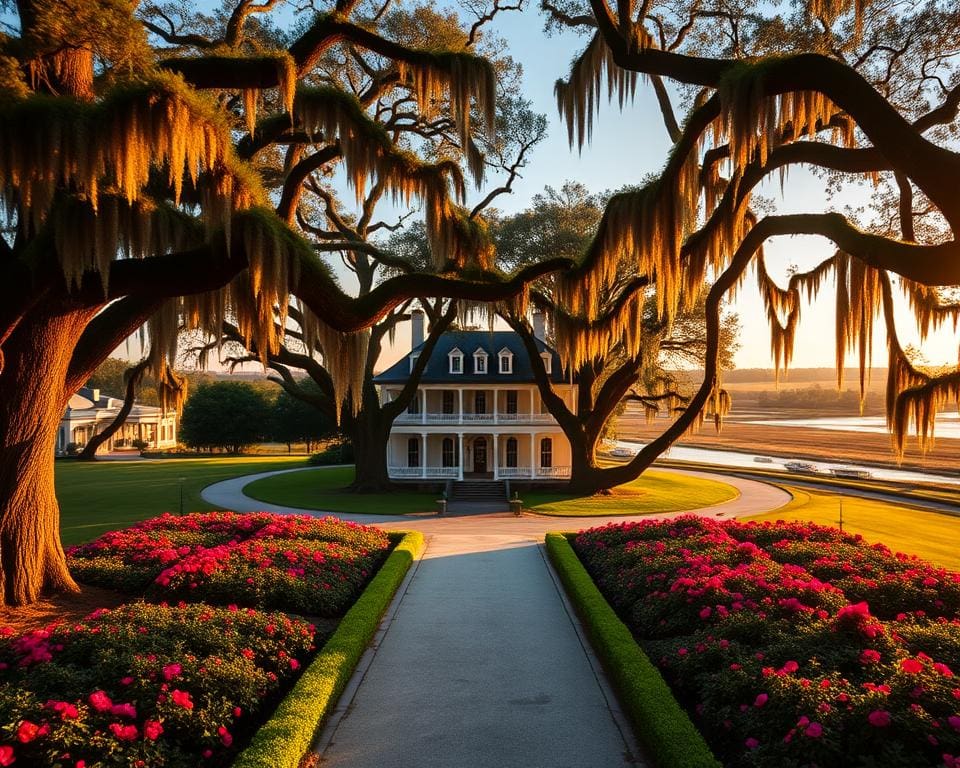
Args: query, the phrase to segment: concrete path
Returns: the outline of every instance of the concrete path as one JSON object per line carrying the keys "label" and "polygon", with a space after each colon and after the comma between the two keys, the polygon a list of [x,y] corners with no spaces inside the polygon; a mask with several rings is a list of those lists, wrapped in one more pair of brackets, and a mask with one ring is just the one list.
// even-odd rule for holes
{"label": "concrete path", "polygon": [[629,730],[617,712],[613,698],[600,682],[537,545],[508,536],[474,536],[467,534],[433,537],[406,590],[345,712],[326,729],[318,745],[322,766],[333,768],[604,768],[640,766]]}

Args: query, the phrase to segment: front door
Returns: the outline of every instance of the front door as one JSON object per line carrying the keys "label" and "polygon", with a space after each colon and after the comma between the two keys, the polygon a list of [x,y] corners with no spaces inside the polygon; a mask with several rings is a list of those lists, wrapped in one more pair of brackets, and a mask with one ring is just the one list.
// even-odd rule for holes
{"label": "front door", "polygon": [[474,472],[479,473],[487,473],[487,446],[485,438],[477,438],[474,442],[473,446]]}

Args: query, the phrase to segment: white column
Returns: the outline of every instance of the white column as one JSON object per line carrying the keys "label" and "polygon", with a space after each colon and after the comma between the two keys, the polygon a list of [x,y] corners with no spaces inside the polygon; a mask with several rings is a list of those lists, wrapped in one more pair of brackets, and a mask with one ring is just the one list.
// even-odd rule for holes
{"label": "white column", "polygon": [[458,480],[464,480],[464,467],[463,444],[463,433],[459,431],[458,436]]}
{"label": "white column", "polygon": [[426,478],[427,462],[427,433],[421,433],[421,443],[422,447],[421,454],[421,478]]}
{"label": "white column", "polygon": [[421,388],[421,404],[422,402],[421,411],[421,423],[424,424],[426,423],[426,419],[427,397],[425,388]]}
{"label": "white column", "polygon": [[498,394],[499,390],[496,388],[494,388],[493,393],[493,406],[494,424],[498,423]]}
{"label": "white column", "polygon": [[498,451],[499,437],[500,437],[499,433],[493,433],[493,480],[499,480],[499,475],[498,471],[499,467]]}
{"label": "white column", "polygon": [[536,436],[534,432],[530,436],[530,475],[531,479],[536,476],[535,469],[536,465],[535,456]]}
{"label": "white column", "polygon": [[463,424],[463,388],[458,388],[459,409],[458,414],[458,423]]}
{"label": "white column", "polygon": [[533,416],[535,412],[535,389],[531,387],[530,392],[530,406],[531,422]]}

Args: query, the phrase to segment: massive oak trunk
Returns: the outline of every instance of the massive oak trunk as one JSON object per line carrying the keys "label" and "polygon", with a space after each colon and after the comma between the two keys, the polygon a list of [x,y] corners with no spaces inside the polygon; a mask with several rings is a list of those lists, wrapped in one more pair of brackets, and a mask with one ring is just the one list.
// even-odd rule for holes
{"label": "massive oak trunk", "polygon": [[78,589],[68,571],[60,537],[59,507],[54,488],[54,454],[57,431],[70,395],[67,384],[70,355],[90,315],[84,311],[59,314],[34,312],[22,322],[4,346],[6,363],[0,375],[0,602],[5,605],[23,605],[36,601],[43,593]]}
{"label": "massive oak trunk", "polygon": [[388,490],[392,487],[388,472],[386,450],[393,419],[386,418],[380,406],[376,390],[368,381],[364,387],[363,408],[353,419],[349,432],[353,447],[355,462],[355,479],[351,487],[352,491],[362,493],[374,493]]}

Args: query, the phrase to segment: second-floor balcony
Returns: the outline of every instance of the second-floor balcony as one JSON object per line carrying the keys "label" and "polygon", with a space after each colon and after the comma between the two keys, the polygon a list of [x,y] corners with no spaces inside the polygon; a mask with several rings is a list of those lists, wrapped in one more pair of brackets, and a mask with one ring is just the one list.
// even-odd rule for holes
{"label": "second-floor balcony", "polygon": [[509,413],[479,413],[467,412],[462,414],[454,413],[412,413],[408,411],[397,417],[394,423],[403,424],[438,424],[461,425],[486,425],[505,424],[509,425],[534,424],[556,424],[554,417],[548,413],[533,413],[529,412]]}

